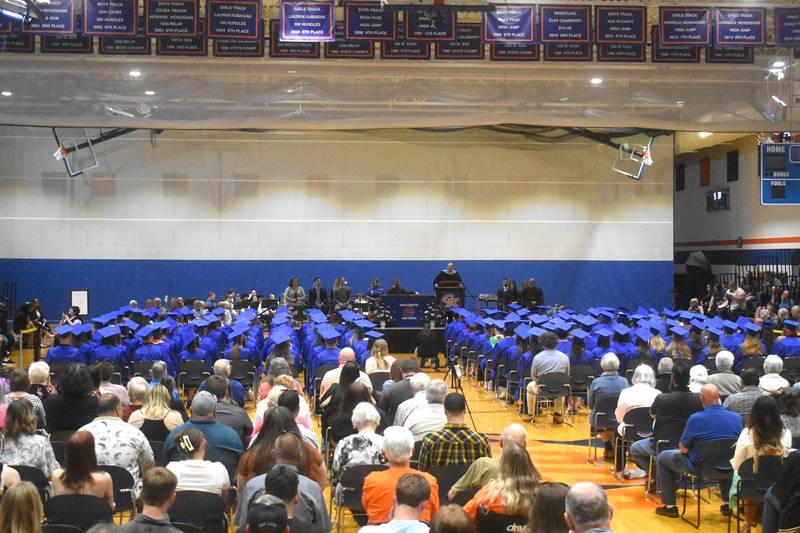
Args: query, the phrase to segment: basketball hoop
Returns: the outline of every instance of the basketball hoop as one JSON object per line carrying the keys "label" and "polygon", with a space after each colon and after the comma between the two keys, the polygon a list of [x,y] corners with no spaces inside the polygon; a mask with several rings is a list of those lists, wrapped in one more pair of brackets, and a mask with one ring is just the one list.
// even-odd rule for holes
{"label": "basketball hoop", "polygon": [[653,137],[649,137],[648,144],[624,143],[619,144],[618,157],[613,166],[612,170],[636,180],[640,179],[645,166],[649,166],[653,164],[652,155],[652,149]]}
{"label": "basketball hoop", "polygon": [[74,177],[81,174],[85,171],[99,166],[93,150],[93,145],[85,129],[76,130],[52,128],[55,139],[58,148],[53,155],[57,161],[62,161],[69,176]]}

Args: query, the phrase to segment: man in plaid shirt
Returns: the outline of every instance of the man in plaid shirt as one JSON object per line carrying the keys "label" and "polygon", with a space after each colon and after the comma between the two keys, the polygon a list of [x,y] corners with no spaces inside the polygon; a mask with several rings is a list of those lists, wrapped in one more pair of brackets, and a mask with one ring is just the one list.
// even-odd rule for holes
{"label": "man in plaid shirt", "polygon": [[479,458],[492,456],[488,438],[485,434],[475,432],[466,425],[465,421],[466,403],[463,395],[456,393],[450,393],[445,397],[444,406],[447,422],[442,430],[427,434],[422,441],[419,457],[419,469],[424,471],[430,466],[437,466],[470,464]]}

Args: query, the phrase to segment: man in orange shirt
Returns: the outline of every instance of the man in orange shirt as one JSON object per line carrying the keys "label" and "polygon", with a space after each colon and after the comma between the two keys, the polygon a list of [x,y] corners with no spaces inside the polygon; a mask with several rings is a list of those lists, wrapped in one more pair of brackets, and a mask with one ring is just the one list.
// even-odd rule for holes
{"label": "man in orange shirt", "polygon": [[430,498],[422,513],[420,520],[429,523],[439,508],[438,483],[436,479],[428,473],[419,471],[410,467],[410,461],[414,448],[414,437],[408,429],[397,426],[391,426],[385,430],[384,435],[383,452],[389,464],[389,469],[371,473],[365,478],[364,483],[362,501],[368,516],[368,525],[379,524],[390,521],[392,513],[397,482],[404,474],[419,474],[427,480],[430,486]]}

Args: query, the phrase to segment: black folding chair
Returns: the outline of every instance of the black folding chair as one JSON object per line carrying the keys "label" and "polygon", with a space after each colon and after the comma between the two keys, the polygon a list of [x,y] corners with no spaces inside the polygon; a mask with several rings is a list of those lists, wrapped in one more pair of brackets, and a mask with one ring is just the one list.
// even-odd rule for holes
{"label": "black folding chair", "polygon": [[369,375],[370,380],[372,385],[372,390],[375,392],[381,392],[385,382],[390,379],[390,371],[377,371]]}
{"label": "black folding chair", "polygon": [[139,361],[134,365],[133,376],[137,376],[144,377],[146,380],[150,374],[150,370],[154,364],[154,361]]}
{"label": "black folding chair", "polygon": [[186,394],[187,389],[192,390],[198,389],[201,383],[211,375],[211,370],[204,361],[194,360],[184,361],[180,366],[177,378],[177,385],[182,389],[183,397],[188,398]]}
{"label": "black folding chair", "polygon": [[113,493],[115,505],[114,513],[130,512],[135,515],[136,505],[134,490],[134,480],[130,472],[125,468],[115,465],[104,465],[102,464],[97,467],[106,472],[112,477]]}
{"label": "black folding chair", "polygon": [[503,514],[487,511],[482,506],[478,506],[476,530],[477,533],[491,533],[506,532],[510,533],[521,532],[526,529],[528,522],[528,515],[513,515]]}
{"label": "black folding chair", "polygon": [[363,486],[364,480],[370,473],[387,469],[389,466],[379,465],[356,465],[347,468],[342,472],[337,486],[334,500],[337,508],[337,522],[336,529],[337,533],[341,531],[344,509],[349,509],[351,513],[354,517],[358,515],[365,516],[366,512],[362,504]]}
{"label": "black folding chair", "polygon": [[84,532],[97,523],[113,523],[112,509],[104,499],[95,496],[80,494],[69,494],[51,497],[44,504],[44,510],[48,523],[75,527]]}
{"label": "black folding chair", "polygon": [[191,524],[171,521],[171,525],[175,528],[185,533],[204,533],[204,530],[200,527]]}
{"label": "black folding chair", "polygon": [[[589,423],[589,437],[586,461],[592,463],[596,463],[597,459],[597,447],[595,443],[599,433],[606,431],[616,431],[618,423],[615,417],[615,411],[619,397],[619,393],[614,394],[599,394],[594,397],[594,420]],[[594,460],[590,459],[593,450],[594,452]]]}
{"label": "black folding chair", "polygon": [[[655,474],[657,467],[657,457],[660,452],[665,450],[678,448],[680,439],[688,419],[686,418],[660,416],[655,419],[653,426],[654,455],[650,455],[648,474],[645,485],[645,498],[651,492],[653,480],[658,478]],[[655,493],[659,491],[657,485]]]}
{"label": "black folding chair", "polygon": [[42,533],[84,533],[84,530],[78,527],[69,525],[61,524],[43,524],[41,530]]}
{"label": "black folding chair", "polygon": [[[683,487],[683,506],[681,514],[681,519],[699,529],[700,523],[700,507],[701,497],[700,492],[704,486],[710,483],[716,483],[730,479],[733,475],[733,470],[730,461],[733,456],[737,438],[713,439],[702,445],[699,450],[700,457],[697,466],[697,472],[685,472],[681,477],[681,483]],[[691,484],[697,504],[696,522],[689,521],[685,516],[688,491]]]}
{"label": "black folding chair", "polygon": [[228,526],[226,502],[218,495],[207,492],[197,491],[178,491],[174,502],[169,511],[170,521],[187,524],[197,527],[206,533],[227,533]]}
{"label": "black folding chair", "polygon": [[758,356],[754,357],[749,357],[745,359],[742,365],[740,372],[745,369],[750,368],[756,370],[760,376],[764,376],[764,370],[763,365],[766,358],[762,356]]}
{"label": "black folding chair", "polygon": [[792,384],[800,380],[800,357],[786,357],[784,360],[783,370],[780,374]]}
{"label": "black folding chair", "polygon": [[648,357],[637,357],[627,362],[626,377],[629,383],[632,383],[632,378],[636,368],[641,365],[644,364],[651,367],[655,373],[656,369],[656,365],[653,360]]}
{"label": "black folding chair", "polygon": [[571,389],[569,374],[558,372],[544,374],[539,376],[536,386],[537,390],[536,401],[532,414],[532,422],[535,423],[537,413],[539,412],[541,404],[546,401],[552,401],[555,405],[555,399],[564,398],[565,403],[569,403],[571,399]]}
{"label": "black folding chair", "polygon": [[34,467],[22,465],[13,465],[10,467],[17,471],[20,477],[21,481],[26,481],[32,483],[37,489],[39,493],[41,501],[44,502],[48,499],[49,495],[48,489],[50,484],[50,481],[46,475],[40,470]]}
{"label": "black folding chair", "polygon": [[322,365],[316,369],[313,381],[314,414],[319,416],[322,412],[322,409],[320,405],[320,390],[323,376],[329,371],[337,368],[337,365]]}
{"label": "black folding chair", "polygon": [[594,371],[591,364],[577,364],[570,367],[570,384],[573,396],[582,396],[585,400],[588,395],[588,390],[594,378]]}
{"label": "black folding chair", "polygon": [[[469,468],[470,464],[457,464],[459,465],[435,466],[430,466],[426,471],[438,480],[438,492],[440,505],[448,504],[448,494],[451,487],[466,473]],[[477,491],[477,489],[471,489],[467,491],[458,492],[455,499],[451,503],[462,506],[469,502]]]}
{"label": "black folding chair", "polygon": [[716,366],[716,357],[710,357],[706,359],[706,360],[703,364],[704,366],[707,370],[709,375],[716,373],[718,373],[718,370]]}
{"label": "black folding chair", "polygon": [[157,466],[165,466],[163,451],[164,449],[164,441],[149,441],[154,457],[154,461]]}
{"label": "black folding chair", "polygon": [[[739,477],[736,494],[736,531],[739,533],[741,518],[739,511],[742,502],[751,504],[763,502],[765,493],[779,478],[783,469],[783,457],[769,456],[759,456],[758,472],[754,471],[754,458],[748,459],[741,464],[738,470]],[[728,518],[728,530],[729,532],[733,513],[729,513]]]}
{"label": "black folding chair", "polygon": [[[238,359],[230,362],[231,366],[231,378],[241,383],[245,390],[249,390],[256,389],[256,369],[254,365],[250,360],[244,359]],[[256,405],[258,402],[257,394],[253,394],[254,402]]]}
{"label": "black folding chair", "polygon": [[627,447],[637,440],[651,437],[653,433],[653,419],[650,415],[650,407],[637,407],[626,412],[623,418],[622,425],[622,434],[615,433],[615,440],[618,445],[614,446],[615,454],[615,470],[618,465],[621,465],[620,472],[624,471],[627,456],[626,451]]}

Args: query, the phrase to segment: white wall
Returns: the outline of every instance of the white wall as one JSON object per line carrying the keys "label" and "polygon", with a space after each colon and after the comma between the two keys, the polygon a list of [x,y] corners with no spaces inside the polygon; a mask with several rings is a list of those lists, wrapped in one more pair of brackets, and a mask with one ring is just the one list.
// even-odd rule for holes
{"label": "white wall", "polygon": [[[486,132],[430,133],[416,131],[227,133],[223,132],[165,132],[153,148],[145,131],[95,147],[102,166],[84,176],[65,180],[63,168],[52,156],[56,148],[48,129],[0,128],[0,243],[6,258],[249,259],[523,259],[672,261],[672,139],[662,136],[654,146],[655,163],[637,183],[609,170],[616,155],[612,149],[585,141],[543,145],[515,137]],[[683,235],[692,225],[680,216],[675,217]],[[681,203],[692,193],[675,196]]]}

